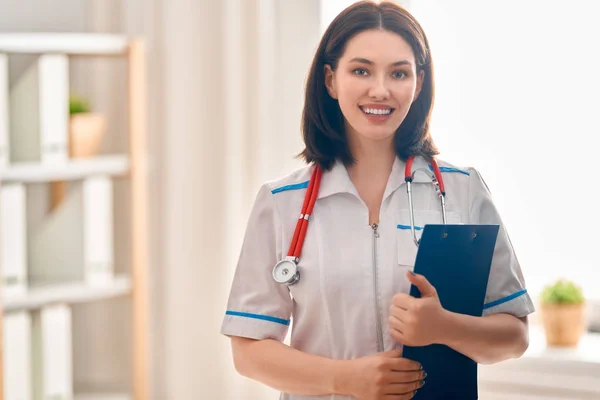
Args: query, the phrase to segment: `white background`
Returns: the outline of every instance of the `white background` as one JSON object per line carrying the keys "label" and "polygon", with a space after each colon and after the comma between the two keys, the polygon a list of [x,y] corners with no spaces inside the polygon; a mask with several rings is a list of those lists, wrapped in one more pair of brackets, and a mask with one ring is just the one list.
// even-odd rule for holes
{"label": "white background", "polygon": [[[600,263],[597,252],[600,221],[598,203],[600,195],[597,162],[598,148],[594,146],[600,133],[600,49],[598,42],[600,27],[596,20],[598,3],[593,1],[517,0],[494,1],[460,0],[450,2],[442,0],[411,0],[407,6],[420,22],[429,38],[435,66],[436,98],[431,132],[441,152],[441,158],[459,166],[471,165],[479,169],[488,184],[510,234],[527,281],[528,290],[536,296],[543,286],[560,277],[570,278],[581,284],[589,297],[600,297]],[[323,24],[352,1],[323,0]]]}

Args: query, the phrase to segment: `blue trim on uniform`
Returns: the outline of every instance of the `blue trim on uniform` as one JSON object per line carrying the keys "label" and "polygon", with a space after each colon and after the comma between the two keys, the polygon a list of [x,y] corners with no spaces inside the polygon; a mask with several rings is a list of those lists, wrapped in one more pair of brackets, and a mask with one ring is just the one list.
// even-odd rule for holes
{"label": "blue trim on uniform", "polygon": [[524,289],[517,292],[498,300],[485,304],[484,304],[483,308],[484,310],[501,304],[505,303],[514,299],[521,296],[522,295],[527,293],[527,289]]}
{"label": "blue trim on uniform", "polygon": [[[411,229],[411,226],[407,225],[400,225],[400,223],[397,227],[398,229],[409,230]],[[423,228],[424,227],[415,226],[415,230],[422,230]]]}
{"label": "blue trim on uniform", "polygon": [[285,191],[290,190],[294,190],[306,188],[308,187],[310,181],[300,183],[296,184],[288,185],[272,190],[272,194],[274,194]]}
{"label": "blue trim on uniform", "polygon": [[290,321],[274,317],[267,316],[263,315],[246,313],[233,311],[226,311],[226,315],[235,316],[245,317],[255,319],[263,320],[277,323],[288,326],[290,323]]}
{"label": "blue trim on uniform", "polygon": [[[467,171],[451,167],[440,167],[440,172],[457,172],[470,176],[470,173]],[[433,171],[433,167],[430,165],[429,164],[429,169]]]}

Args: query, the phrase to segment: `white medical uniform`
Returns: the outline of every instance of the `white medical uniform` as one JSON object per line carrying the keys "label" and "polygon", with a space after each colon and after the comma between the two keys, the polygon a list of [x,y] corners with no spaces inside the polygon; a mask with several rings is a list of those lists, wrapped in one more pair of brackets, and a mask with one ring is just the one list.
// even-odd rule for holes
{"label": "white medical uniform", "polygon": [[[342,163],[337,162],[331,171],[324,172],[313,214],[310,220],[299,264],[301,280],[291,287],[276,283],[272,277],[272,269],[287,253],[303,203],[312,167],[305,167],[280,180],[263,185],[258,193],[249,221],[221,330],[221,334],[258,339],[284,340],[291,325],[291,347],[305,352],[335,359],[351,359],[402,347],[389,334],[388,315],[393,296],[398,293],[408,293],[410,286],[405,274],[413,268],[417,251],[410,228],[409,210],[404,178],[404,162],[396,158],[383,198],[377,236],[369,221],[369,213]],[[526,290],[520,266],[487,187],[475,168],[459,169],[439,160],[446,189],[447,223],[500,224],[485,300],[484,315],[507,313],[523,318],[535,309]],[[415,225],[422,228],[427,223],[439,224],[442,220],[439,201],[429,177],[417,172],[413,186]],[[340,395],[304,396],[282,393],[280,400],[351,399]],[[416,157],[412,169],[429,167],[424,157]]]}

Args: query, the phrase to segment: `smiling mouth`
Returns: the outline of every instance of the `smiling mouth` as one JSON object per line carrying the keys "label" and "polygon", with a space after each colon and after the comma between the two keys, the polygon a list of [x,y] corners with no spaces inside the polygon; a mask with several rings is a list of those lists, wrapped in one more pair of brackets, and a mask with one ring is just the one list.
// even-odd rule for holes
{"label": "smiling mouth", "polygon": [[371,108],[359,106],[359,107],[363,112],[364,113],[369,116],[379,116],[383,117],[391,115],[395,109],[393,108],[382,108],[384,109],[376,108]]}

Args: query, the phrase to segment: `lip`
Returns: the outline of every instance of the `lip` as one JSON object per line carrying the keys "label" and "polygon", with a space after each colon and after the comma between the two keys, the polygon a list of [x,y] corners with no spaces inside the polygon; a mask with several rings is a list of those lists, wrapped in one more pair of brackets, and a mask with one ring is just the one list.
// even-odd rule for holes
{"label": "lip", "polygon": [[379,109],[390,109],[394,110],[395,108],[391,106],[384,104],[376,103],[372,103],[374,104],[362,104],[358,106],[362,108]]}

